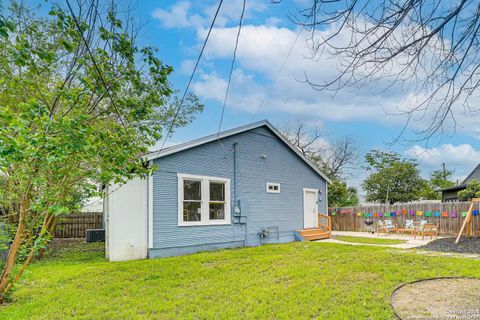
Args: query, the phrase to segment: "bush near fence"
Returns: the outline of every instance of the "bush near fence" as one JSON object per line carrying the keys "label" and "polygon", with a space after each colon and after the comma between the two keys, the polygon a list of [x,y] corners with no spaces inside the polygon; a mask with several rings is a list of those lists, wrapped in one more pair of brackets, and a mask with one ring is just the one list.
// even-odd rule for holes
{"label": "bush near fence", "polygon": [[63,216],[61,216],[57,225],[55,232],[55,238],[84,238],[86,234],[86,229],[99,229],[103,228],[103,220],[101,212],[83,212],[81,213],[70,214]]}
{"label": "bush near fence", "polygon": [[[461,212],[468,211],[471,202],[449,202],[447,203],[412,203],[389,205],[375,205],[337,208],[329,208],[328,212],[332,219],[332,230],[341,231],[366,231],[367,227],[364,222],[366,220],[374,220],[376,225],[378,220],[390,220],[399,227],[404,226],[407,219],[416,221],[427,220],[432,223],[439,224],[441,235],[452,236],[458,233],[465,218],[461,217]],[[373,213],[398,212],[404,210],[410,211],[410,210],[427,212],[428,211],[432,213],[436,211],[449,213],[449,217],[429,217],[405,214],[397,214],[392,217],[358,217],[357,212]],[[480,216],[474,216],[475,230],[480,230]],[[450,217],[450,212],[455,212],[457,217]],[[333,211],[336,214],[332,215]]]}

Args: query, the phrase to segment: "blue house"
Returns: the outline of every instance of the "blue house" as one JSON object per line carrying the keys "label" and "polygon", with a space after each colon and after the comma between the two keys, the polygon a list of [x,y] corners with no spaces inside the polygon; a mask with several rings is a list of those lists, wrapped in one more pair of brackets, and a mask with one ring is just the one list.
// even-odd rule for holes
{"label": "blue house", "polygon": [[147,179],[134,179],[121,186],[110,185],[104,206],[107,229],[107,256],[111,261],[172,256],[214,249],[261,245],[265,243],[279,243],[305,239],[320,239],[330,236],[318,228],[318,213],[327,212],[327,186],[329,179],[277,130],[268,121],[264,120],[147,154],[145,158],[158,169]]}

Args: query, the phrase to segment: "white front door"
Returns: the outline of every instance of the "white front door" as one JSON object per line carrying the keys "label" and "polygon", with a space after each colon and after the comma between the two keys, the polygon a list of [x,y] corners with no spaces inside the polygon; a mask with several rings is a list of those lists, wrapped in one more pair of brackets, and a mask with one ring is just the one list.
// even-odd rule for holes
{"label": "white front door", "polygon": [[304,228],[316,228],[317,226],[318,202],[317,204],[318,194],[318,189],[304,189]]}

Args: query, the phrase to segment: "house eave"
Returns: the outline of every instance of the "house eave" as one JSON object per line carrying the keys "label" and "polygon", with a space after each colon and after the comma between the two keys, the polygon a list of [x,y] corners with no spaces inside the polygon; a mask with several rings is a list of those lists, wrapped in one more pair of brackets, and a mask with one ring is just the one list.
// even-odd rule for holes
{"label": "house eave", "polygon": [[170,147],[155,151],[150,152],[144,155],[143,158],[148,161],[156,159],[198,146],[244,132],[264,126],[269,129],[292,150],[306,163],[319,175],[329,183],[332,183],[330,179],[321,171],[304,155],[281,133],[267,120],[262,120],[260,121],[242,126],[224,131],[217,134],[213,134],[208,136]]}
{"label": "house eave", "polygon": [[447,191],[452,191],[464,189],[468,186],[465,184],[460,184],[462,185],[457,185],[452,187],[441,189],[438,190],[442,192]]}

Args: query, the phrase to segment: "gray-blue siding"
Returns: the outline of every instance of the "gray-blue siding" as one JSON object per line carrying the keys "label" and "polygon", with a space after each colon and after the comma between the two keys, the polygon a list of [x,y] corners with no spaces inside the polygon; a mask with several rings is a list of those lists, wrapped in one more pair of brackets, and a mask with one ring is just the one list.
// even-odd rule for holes
{"label": "gray-blue siding", "polygon": [[[247,245],[256,245],[260,243],[259,231],[265,227],[279,226],[280,239],[268,238],[263,242],[286,242],[293,241],[293,231],[303,229],[303,188],[313,188],[321,190],[319,206],[320,212],[326,212],[326,181],[321,177],[266,127],[261,127],[222,139],[220,144],[218,140],[154,160],[159,169],[154,173],[153,184],[153,247],[150,251],[150,256],[165,256],[205,250],[210,248],[239,246],[244,244],[245,234],[247,238]],[[233,146],[237,142],[237,195],[241,205],[241,215],[247,217],[247,226],[237,224],[213,226],[178,226],[178,189],[177,173],[222,177],[231,178],[232,222],[234,218],[234,157]],[[281,183],[281,193],[277,194],[266,192],[266,182]],[[261,154],[266,154],[266,159],[261,158]]]}

